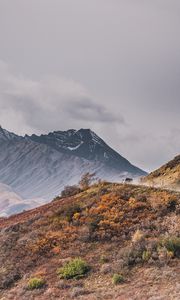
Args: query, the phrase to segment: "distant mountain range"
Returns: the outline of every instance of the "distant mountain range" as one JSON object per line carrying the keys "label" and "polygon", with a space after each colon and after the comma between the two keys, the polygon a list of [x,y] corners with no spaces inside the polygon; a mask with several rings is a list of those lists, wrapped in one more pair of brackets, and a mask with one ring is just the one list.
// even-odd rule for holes
{"label": "distant mountain range", "polygon": [[89,129],[58,131],[52,132],[46,135],[19,136],[0,127],[0,182],[9,186],[23,199],[27,199],[40,198],[46,201],[50,200],[61,192],[65,185],[69,185],[76,184],[84,172],[96,172],[97,177],[103,179],[113,181],[120,181],[127,176],[135,178],[146,174],[144,171],[131,164],[128,160],[123,157],[107,145],[102,139]]}
{"label": "distant mountain range", "polygon": [[0,217],[5,217],[10,215],[14,213],[22,212],[22,211],[31,209],[36,207],[42,204],[44,204],[44,200],[39,198],[40,199],[22,199],[18,194],[14,192],[10,186],[0,183]]}

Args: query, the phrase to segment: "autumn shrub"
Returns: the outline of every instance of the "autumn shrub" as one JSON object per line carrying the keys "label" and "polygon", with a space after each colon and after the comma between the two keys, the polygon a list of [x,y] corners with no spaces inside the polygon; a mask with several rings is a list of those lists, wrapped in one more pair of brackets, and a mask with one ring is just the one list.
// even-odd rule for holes
{"label": "autumn shrub", "polygon": [[97,173],[92,173],[86,172],[88,173],[83,174],[79,182],[79,185],[82,190],[85,190],[89,188],[91,184],[94,180],[95,178],[95,174]]}
{"label": "autumn shrub", "polygon": [[43,278],[33,277],[35,278],[31,278],[28,283],[28,286],[27,286],[29,290],[37,289],[42,288],[45,284],[45,280]]}
{"label": "autumn shrub", "polygon": [[142,231],[138,230],[135,230],[137,231],[133,234],[132,238],[132,242],[134,243],[138,243],[141,242],[144,238],[144,233]]}
{"label": "autumn shrub", "polygon": [[50,251],[53,247],[53,243],[51,239],[50,239],[45,236],[41,237],[30,244],[30,246],[29,246],[32,252],[32,253],[36,253],[40,255],[45,255],[45,254],[50,252]]}
{"label": "autumn shrub", "polygon": [[123,276],[124,275],[118,274],[114,274],[112,278],[112,282],[115,286],[116,285],[123,283],[125,280]]}
{"label": "autumn shrub", "polygon": [[59,194],[58,196],[55,196],[53,200],[53,202],[58,201],[60,198]]}
{"label": "autumn shrub", "polygon": [[146,248],[146,240],[144,239],[144,235],[138,230],[133,237],[132,242],[130,245],[123,248],[119,251],[120,258],[122,258],[126,266],[132,266],[136,264],[141,263],[143,260],[143,251],[144,253],[147,249]]}
{"label": "autumn shrub", "polygon": [[147,196],[144,194],[139,194],[136,196],[136,200],[142,202],[146,202],[147,200]]}
{"label": "autumn shrub", "polygon": [[99,228],[99,224],[102,219],[102,216],[98,215],[93,215],[91,219],[87,224],[89,228],[90,232],[93,232]]}
{"label": "autumn shrub", "polygon": [[73,221],[73,217],[76,213],[80,213],[81,212],[81,208],[80,205],[76,204],[74,204],[74,205],[66,207],[64,211],[64,213],[65,217],[68,222],[72,222]]}
{"label": "autumn shrub", "polygon": [[99,196],[100,196],[104,195],[108,193],[108,188],[104,187],[100,189],[99,192]]}
{"label": "autumn shrub", "polygon": [[141,247],[136,248],[138,247],[135,247],[131,248],[127,257],[127,264],[130,266],[132,266],[141,262],[142,260],[142,256],[144,249],[139,248]]}
{"label": "autumn shrub", "polygon": [[60,278],[65,279],[77,278],[76,279],[83,277],[90,269],[89,265],[83,260],[80,258],[76,258],[72,260],[65,264],[62,268],[58,268],[57,273],[60,277]]}
{"label": "autumn shrub", "polygon": [[155,211],[159,210],[160,215],[164,216],[165,214],[166,216],[167,212],[175,211],[178,201],[177,196],[172,194],[172,193],[165,191],[161,191],[155,190],[151,195],[150,200],[151,206]]}
{"label": "autumn shrub", "polygon": [[53,220],[57,221],[58,219],[62,220],[65,219],[68,223],[69,221],[69,223],[73,221],[73,218],[76,213],[80,213],[81,212],[81,208],[79,204],[78,203],[74,203],[74,204],[62,206],[56,213],[53,219]]}
{"label": "autumn shrub", "polygon": [[162,229],[160,230],[164,230],[163,229],[167,232],[168,236],[178,236],[180,231],[180,216],[176,214],[169,214],[164,217],[162,222],[161,223],[161,227]]}
{"label": "autumn shrub", "polygon": [[167,237],[160,241],[160,246],[166,247],[167,251],[174,253],[174,254],[176,257],[180,257],[180,237]]}
{"label": "autumn shrub", "polygon": [[61,197],[65,198],[66,197],[70,197],[75,195],[81,192],[81,190],[78,186],[74,185],[72,186],[65,186],[64,190],[61,192]]}
{"label": "autumn shrub", "polygon": [[126,201],[128,201],[131,196],[131,193],[128,191],[125,190],[121,191],[117,191],[116,194],[118,196],[122,199]]}

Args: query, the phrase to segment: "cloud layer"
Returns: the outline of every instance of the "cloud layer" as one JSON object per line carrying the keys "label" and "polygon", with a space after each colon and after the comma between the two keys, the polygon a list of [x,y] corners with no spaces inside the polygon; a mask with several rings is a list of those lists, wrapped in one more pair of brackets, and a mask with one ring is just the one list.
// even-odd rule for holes
{"label": "cloud layer", "polygon": [[117,0],[33,0],[29,1],[19,0],[0,0],[0,9],[0,122],[6,128],[20,133],[45,132],[52,130],[85,127],[90,127],[103,137],[106,141],[126,157],[141,167],[150,170],[159,166],[180,152],[180,126],[179,122],[180,102],[180,20],[179,16],[180,6],[180,0],[153,0],[149,1]]}
{"label": "cloud layer", "polygon": [[103,105],[96,102],[82,85],[74,81],[57,77],[49,77],[39,81],[31,80],[23,77],[13,72],[8,65],[1,61],[0,64],[0,114],[1,122],[5,124],[5,126],[21,134],[30,133],[42,133],[57,129],[66,129],[69,122],[69,126],[80,127],[83,123],[83,125],[92,127],[93,124],[99,124],[103,123],[110,124],[124,124],[124,120],[122,116],[110,111]]}

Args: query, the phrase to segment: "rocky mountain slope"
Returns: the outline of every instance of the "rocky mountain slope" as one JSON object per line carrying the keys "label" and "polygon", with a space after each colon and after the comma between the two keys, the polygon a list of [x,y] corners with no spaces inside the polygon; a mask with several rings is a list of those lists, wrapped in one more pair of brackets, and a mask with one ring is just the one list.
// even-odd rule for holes
{"label": "rocky mountain slope", "polygon": [[99,178],[110,180],[122,180],[123,177],[130,176],[137,177],[146,173],[131,164],[107,145],[96,134],[89,130],[82,129],[78,131],[70,130],[63,132],[56,132],[45,135],[39,137],[34,135],[30,136],[21,137],[0,128],[0,181],[12,187],[14,191],[20,195],[23,199],[34,198],[41,198],[47,201],[60,193],[65,185],[69,185],[76,184],[84,172],[95,172]]}
{"label": "rocky mountain slope", "polygon": [[141,179],[142,183],[148,184],[153,186],[157,186],[171,189],[180,190],[180,155],[178,155],[172,160],[167,163],[158,169],[154,171],[147,176]]}
{"label": "rocky mountain slope", "polygon": [[144,171],[141,170],[134,166],[126,159],[119,154],[111,148],[98,136],[94,132],[89,129],[81,129],[77,131],[72,129],[67,131],[57,131],[47,134],[49,135],[44,135],[38,136],[34,135],[27,137],[36,142],[44,144],[50,146],[61,153],[66,153],[72,155],[74,155],[78,157],[83,158],[89,161],[95,161],[100,162],[109,167],[119,171],[120,172],[126,172],[136,176],[139,175],[143,175]]}
{"label": "rocky mountain slope", "polygon": [[140,186],[105,183],[95,184],[89,188],[69,198],[60,198],[50,203],[30,211],[19,214],[6,219],[0,219],[0,300],[25,300],[74,299],[93,300],[98,299],[137,300],[148,299],[178,300],[180,296],[180,288],[179,284],[180,274],[180,193]]}
{"label": "rocky mountain slope", "polygon": [[6,130],[7,129],[3,129],[0,125],[0,138],[1,144],[3,141],[18,140],[22,138],[22,137],[19,136]]}

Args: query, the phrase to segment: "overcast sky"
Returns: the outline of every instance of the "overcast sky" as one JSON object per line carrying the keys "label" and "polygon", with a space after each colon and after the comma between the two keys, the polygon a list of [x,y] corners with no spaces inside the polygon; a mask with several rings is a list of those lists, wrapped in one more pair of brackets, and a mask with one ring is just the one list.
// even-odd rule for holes
{"label": "overcast sky", "polygon": [[20,134],[31,133],[42,133],[54,130],[65,130],[71,128],[91,128],[121,154],[140,167],[148,171],[152,170],[180,153],[180,0],[174,0],[4,0],[0,0],[0,123],[5,128]]}

